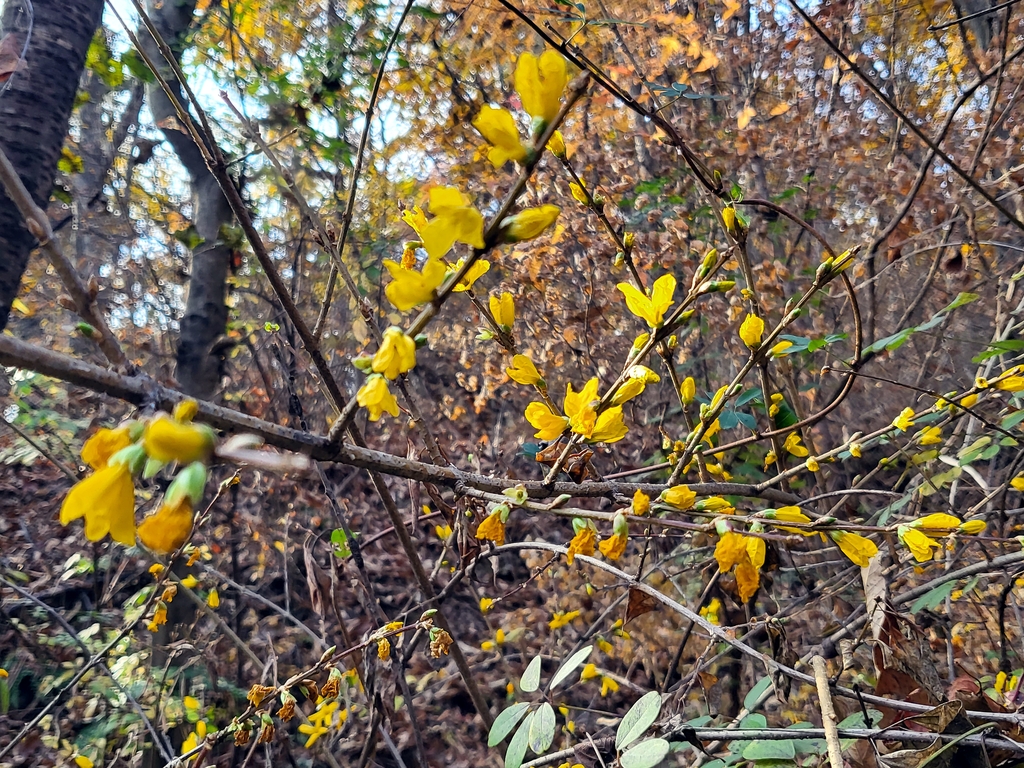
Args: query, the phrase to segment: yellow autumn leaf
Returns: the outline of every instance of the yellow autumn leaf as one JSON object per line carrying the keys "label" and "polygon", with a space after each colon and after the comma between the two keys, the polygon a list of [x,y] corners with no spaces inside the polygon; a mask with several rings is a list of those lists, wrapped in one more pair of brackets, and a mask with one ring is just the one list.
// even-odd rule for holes
{"label": "yellow autumn leaf", "polygon": [[784,103],[780,103],[770,110],[770,115],[774,117],[775,116],[779,116],[788,112],[790,108],[790,104]]}
{"label": "yellow autumn leaf", "polygon": [[740,112],[737,118],[737,125],[739,130],[744,130],[750,123],[757,113],[755,109],[748,105]]}

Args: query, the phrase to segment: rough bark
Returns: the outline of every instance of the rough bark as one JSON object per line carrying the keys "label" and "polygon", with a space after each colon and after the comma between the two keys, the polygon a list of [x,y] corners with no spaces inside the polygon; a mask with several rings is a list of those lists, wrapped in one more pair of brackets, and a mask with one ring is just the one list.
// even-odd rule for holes
{"label": "rough bark", "polygon": [[[215,179],[207,167],[200,149],[186,132],[172,128],[177,123],[172,102],[157,83],[148,88],[149,107],[157,124],[163,127],[163,134],[190,176],[193,201],[193,224],[203,241],[193,252],[191,274],[184,316],[181,320],[177,359],[176,377],[183,391],[198,398],[212,399],[219,386],[222,360],[217,342],[224,334],[228,313],[224,298],[231,250],[221,244],[221,227],[232,221],[230,208]],[[156,27],[179,61],[187,33],[193,21],[196,0],[180,0],[176,2],[149,2],[149,12]],[[154,62],[164,60],[150,34],[143,28],[138,37]],[[166,62],[162,72],[180,102],[184,103],[180,86]]]}
{"label": "rough bark", "polygon": [[[100,21],[104,0],[35,0],[32,33],[24,63],[15,74],[0,99],[0,143],[37,204],[44,209],[49,198],[79,79],[84,67],[86,52]],[[24,226],[20,213],[4,192],[0,189],[0,331],[6,327],[10,310],[35,241]],[[0,21],[0,38],[5,33],[19,35],[19,41],[24,40],[27,29],[25,12],[21,3],[9,2]]]}

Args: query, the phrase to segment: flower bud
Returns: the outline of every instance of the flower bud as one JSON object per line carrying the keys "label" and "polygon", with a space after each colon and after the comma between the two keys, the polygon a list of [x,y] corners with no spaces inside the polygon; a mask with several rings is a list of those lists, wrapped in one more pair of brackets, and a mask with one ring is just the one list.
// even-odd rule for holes
{"label": "flower bud", "polygon": [[165,503],[169,506],[177,506],[183,498],[188,498],[193,507],[198,505],[202,499],[207,478],[207,470],[205,464],[197,461],[190,464],[181,470],[169,486],[165,495]]}

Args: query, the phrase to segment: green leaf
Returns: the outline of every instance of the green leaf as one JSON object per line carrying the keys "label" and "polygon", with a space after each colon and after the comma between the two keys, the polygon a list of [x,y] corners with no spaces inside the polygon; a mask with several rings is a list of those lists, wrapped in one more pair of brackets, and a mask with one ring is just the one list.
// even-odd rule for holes
{"label": "green leaf", "polygon": [[142,82],[147,84],[156,82],[156,79],[149,67],[133,48],[121,55],[121,63],[135,78]]}
{"label": "green leaf", "polygon": [[910,609],[911,613],[915,614],[923,609],[934,610],[951,594],[955,587],[955,580],[951,580],[936,587],[915,600]]}
{"label": "green leaf", "polygon": [[530,706],[529,702],[520,702],[512,705],[501,712],[494,720],[488,736],[488,747],[493,747],[503,741],[525,715]]}
{"label": "green leaf", "polygon": [[549,688],[553,689],[570,676],[589,656],[593,649],[592,644],[581,649],[565,660],[552,677]]}
{"label": "green leaf", "polygon": [[535,713],[530,726],[528,740],[530,748],[534,753],[539,755],[545,752],[552,744],[554,737],[556,725],[555,711],[549,702],[544,702]]}
{"label": "green leaf", "polygon": [[793,760],[796,755],[795,743],[791,740],[757,740],[749,743],[742,752],[742,757],[747,760]]}
{"label": "green leaf", "polygon": [[973,363],[980,364],[993,357],[1000,355],[1019,351],[1024,349],[1024,340],[1017,339],[994,342],[987,345],[985,351],[971,359]]}
{"label": "green leaf", "polygon": [[651,691],[638,700],[625,715],[620,723],[616,733],[615,746],[616,750],[622,750],[642,735],[658,717],[662,704],[662,699],[660,693],[656,691]]}
{"label": "green leaf", "polygon": [[621,768],[652,768],[662,762],[670,751],[670,743],[663,739],[650,739],[641,742],[622,754],[620,761]]}
{"label": "green leaf", "polygon": [[757,707],[757,703],[762,694],[770,687],[771,683],[770,677],[766,676],[759,681],[746,695],[743,702],[743,707],[749,711],[754,711]]}
{"label": "green leaf", "polygon": [[878,352],[882,350],[893,351],[901,346],[916,332],[930,330],[943,322],[949,312],[973,302],[979,298],[979,294],[961,293],[950,304],[940,310],[927,321],[917,326],[910,327],[890,336],[874,342],[864,350],[865,354]]}
{"label": "green leaf", "polygon": [[510,743],[505,755],[504,763],[506,768],[520,768],[524,759],[528,745],[528,738],[532,722],[536,713],[531,711],[523,721]]}
{"label": "green leaf", "polygon": [[520,689],[525,692],[533,692],[537,690],[539,686],[542,661],[540,656],[536,656],[529,664],[520,681]]}

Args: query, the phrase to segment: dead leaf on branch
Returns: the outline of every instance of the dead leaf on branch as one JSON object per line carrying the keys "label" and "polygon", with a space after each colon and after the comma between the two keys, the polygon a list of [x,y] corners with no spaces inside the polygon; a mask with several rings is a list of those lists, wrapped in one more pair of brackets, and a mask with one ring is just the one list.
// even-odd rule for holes
{"label": "dead leaf on branch", "polygon": [[25,60],[21,57],[24,49],[24,41],[21,36],[13,33],[7,33],[0,41],[0,84],[7,82],[15,72],[25,69],[26,65]]}

